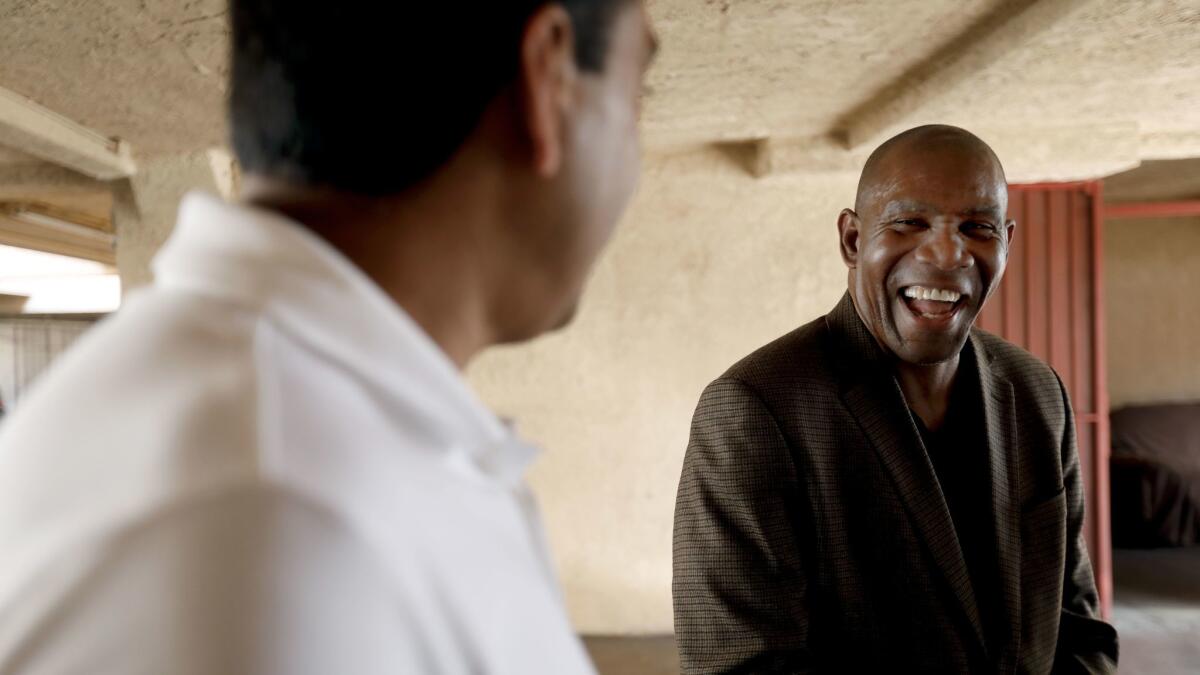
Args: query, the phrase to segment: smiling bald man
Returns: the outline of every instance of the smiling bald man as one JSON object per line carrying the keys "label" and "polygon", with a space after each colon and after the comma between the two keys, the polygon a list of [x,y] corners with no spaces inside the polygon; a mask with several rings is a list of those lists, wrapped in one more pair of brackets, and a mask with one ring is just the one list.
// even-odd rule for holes
{"label": "smiling bald man", "polygon": [[854,209],[844,209],[838,220],[841,254],[848,268],[848,293],[831,313],[753,352],[707,387],[695,413],[678,495],[674,541],[674,595],[677,640],[685,673],[919,672],[924,673],[1108,673],[1116,671],[1117,635],[1098,615],[1097,589],[1081,532],[1085,505],[1071,407],[1057,374],[1034,356],[972,326],[1003,274],[1016,223],[1007,219],[1007,184],[999,159],[981,139],[955,126],[926,126],[907,131],[878,147],[864,166]]}

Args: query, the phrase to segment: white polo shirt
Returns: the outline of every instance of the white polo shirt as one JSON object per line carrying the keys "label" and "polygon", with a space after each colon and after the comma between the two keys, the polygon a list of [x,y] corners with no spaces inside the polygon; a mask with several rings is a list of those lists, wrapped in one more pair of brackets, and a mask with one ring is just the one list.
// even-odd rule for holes
{"label": "white polo shirt", "polygon": [[17,675],[80,673],[164,674],[263,673],[295,674],[474,673],[565,675],[594,672],[568,621],[552,571],[535,506],[521,475],[535,454],[478,401],[448,358],[392,300],[323,241],[280,216],[193,193],[183,201],[177,230],[155,261],[156,280],[61,359],[0,427],[0,674]]}

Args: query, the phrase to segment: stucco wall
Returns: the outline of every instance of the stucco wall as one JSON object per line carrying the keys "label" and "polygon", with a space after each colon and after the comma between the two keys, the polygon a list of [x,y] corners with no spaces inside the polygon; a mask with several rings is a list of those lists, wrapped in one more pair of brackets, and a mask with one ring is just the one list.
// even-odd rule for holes
{"label": "stucco wall", "polygon": [[669,632],[672,627],[670,596],[672,519],[675,494],[692,411],[705,384],[754,348],[830,310],[845,289],[846,272],[837,251],[836,218],[841,208],[852,204],[856,176],[845,173],[753,179],[716,151],[682,157],[648,160],[639,194],[597,269],[575,323],[567,330],[523,347],[493,349],[470,368],[472,383],[499,414],[514,416],[523,435],[546,448],[530,477],[540,499],[573,619],[580,630],[593,633]]}
{"label": "stucco wall", "polygon": [[1114,408],[1127,404],[1200,399],[1200,292],[1200,219],[1173,218],[1148,220],[1109,220],[1105,226],[1105,277],[1107,297],[1110,396]]}
{"label": "stucco wall", "polygon": [[137,174],[130,179],[116,183],[113,217],[118,237],[117,263],[124,293],[152,281],[151,261],[173,230],[182,196],[193,190],[202,190],[228,198],[237,193],[238,174],[229,152],[222,148],[212,148],[187,154],[163,157],[142,163]]}

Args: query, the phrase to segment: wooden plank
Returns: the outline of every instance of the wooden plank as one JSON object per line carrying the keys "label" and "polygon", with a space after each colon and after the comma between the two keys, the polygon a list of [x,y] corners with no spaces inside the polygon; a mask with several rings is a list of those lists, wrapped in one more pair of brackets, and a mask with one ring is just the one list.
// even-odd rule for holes
{"label": "wooden plank", "polygon": [[115,235],[80,226],[73,227],[51,227],[16,219],[8,215],[0,214],[0,245],[5,245],[96,261],[109,265],[116,266]]}
{"label": "wooden plank", "polygon": [[64,222],[110,234],[115,233],[111,218],[101,217],[78,210],[61,206],[44,201],[24,200],[0,200],[0,214],[13,218],[21,219],[23,214],[31,214],[36,217],[42,217]]}
{"label": "wooden plank", "polygon": [[0,88],[0,144],[43,160],[101,180],[111,180],[128,177],[136,173],[136,165],[127,144],[83,126],[11,90]]}

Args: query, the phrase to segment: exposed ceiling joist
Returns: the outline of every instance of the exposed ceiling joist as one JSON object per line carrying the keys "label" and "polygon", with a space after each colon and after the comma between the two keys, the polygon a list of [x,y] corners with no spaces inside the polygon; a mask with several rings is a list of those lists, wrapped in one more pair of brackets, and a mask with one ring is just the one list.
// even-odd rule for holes
{"label": "exposed ceiling joist", "polygon": [[[1139,132],[1136,124],[1112,124],[1101,126],[1082,126],[1044,129],[1044,136],[1033,136],[1024,128],[973,128],[975,132],[996,151],[1011,183],[1095,179],[1137,167],[1140,162]],[[848,149],[827,136],[809,138],[783,139],[768,138],[718,144],[716,148],[750,175],[757,178],[800,173],[847,173],[858,175],[871,151],[871,146]]]}
{"label": "exposed ceiling joist", "polygon": [[882,134],[908,121],[929,101],[948,95],[1010,51],[1025,47],[1033,38],[1098,0],[1005,0],[998,3],[996,11],[980,20],[963,34],[892,82],[842,117],[835,126],[834,133],[851,150],[880,139]]}
{"label": "exposed ceiling joist", "polygon": [[135,173],[136,167],[129,146],[118,139],[110,138],[48,109],[21,95],[0,87],[0,144],[43,160],[101,180],[111,180],[127,177]]}
{"label": "exposed ceiling joist", "polygon": [[47,204],[18,202],[0,202],[0,244],[85,259],[112,265],[116,264],[115,244],[116,238],[110,223],[81,212],[77,212]]}

